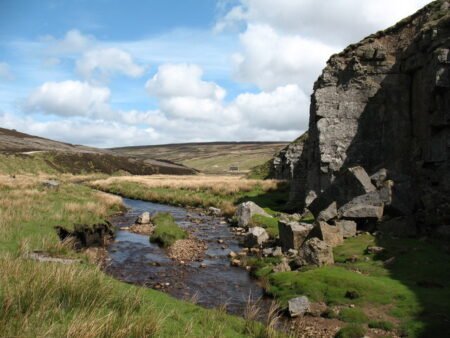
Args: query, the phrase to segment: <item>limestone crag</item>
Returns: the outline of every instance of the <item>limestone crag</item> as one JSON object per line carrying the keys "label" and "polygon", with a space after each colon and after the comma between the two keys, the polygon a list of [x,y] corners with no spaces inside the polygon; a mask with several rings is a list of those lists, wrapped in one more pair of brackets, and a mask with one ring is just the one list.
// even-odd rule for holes
{"label": "limestone crag", "polygon": [[[325,69],[315,84],[310,109],[310,118],[308,136],[304,144],[286,157],[286,149],[284,164],[278,164],[282,176],[289,169],[292,180],[291,204],[301,209],[307,206],[349,168],[360,166],[371,176],[383,167],[383,182],[395,182],[387,191],[408,196],[411,206],[399,205],[402,214],[411,213],[424,230],[427,226],[450,224],[450,14],[448,1],[437,0],[390,28],[370,36],[330,58]],[[390,201],[391,208],[395,208],[395,201]]]}

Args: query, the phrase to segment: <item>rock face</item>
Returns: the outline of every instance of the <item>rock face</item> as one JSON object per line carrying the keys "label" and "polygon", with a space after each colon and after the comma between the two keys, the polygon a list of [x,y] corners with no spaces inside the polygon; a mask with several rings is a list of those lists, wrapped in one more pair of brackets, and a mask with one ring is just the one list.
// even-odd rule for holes
{"label": "rock face", "polygon": [[236,210],[235,215],[239,227],[244,227],[248,226],[251,222],[252,220],[252,216],[257,214],[262,215],[268,217],[272,217],[260,207],[256,204],[253,202],[249,201],[239,204]]}
{"label": "rock face", "polygon": [[[311,102],[308,138],[296,154],[290,154],[288,158],[299,158],[294,162],[285,161],[287,166],[293,163],[293,186],[296,193],[291,195],[293,203],[300,209],[308,205],[314,210],[322,211],[334,201],[340,202],[335,198],[331,200],[325,199],[325,205],[316,208],[313,199],[324,194],[329,186],[351,167],[360,166],[373,178],[367,182],[367,177],[359,181],[361,187],[369,194],[372,187],[392,179],[395,185],[386,187],[402,200],[401,196],[407,196],[408,205],[398,204],[392,200],[392,209],[400,209],[402,213],[413,214],[422,227],[450,224],[450,14],[448,1],[437,0],[390,28],[370,36],[330,58],[325,69],[315,84]],[[365,212],[377,218],[380,210],[371,205],[364,210],[349,208],[340,211],[351,219],[357,213]]]}

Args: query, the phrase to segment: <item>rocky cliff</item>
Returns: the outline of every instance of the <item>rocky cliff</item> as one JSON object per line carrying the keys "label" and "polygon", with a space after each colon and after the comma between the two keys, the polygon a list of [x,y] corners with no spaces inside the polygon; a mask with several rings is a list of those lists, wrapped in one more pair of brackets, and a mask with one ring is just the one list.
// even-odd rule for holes
{"label": "rocky cliff", "polygon": [[[361,166],[371,175],[381,168],[386,168],[388,175],[407,196],[411,205],[411,212],[422,225],[450,224],[450,13],[448,1],[438,0],[390,28],[370,36],[358,43],[349,46],[342,52],[331,57],[315,85],[311,101],[308,137],[305,143],[282,161],[279,167],[288,167],[293,178],[291,203],[298,208],[306,207],[331,184],[346,168]],[[292,170],[290,157],[296,159]]]}

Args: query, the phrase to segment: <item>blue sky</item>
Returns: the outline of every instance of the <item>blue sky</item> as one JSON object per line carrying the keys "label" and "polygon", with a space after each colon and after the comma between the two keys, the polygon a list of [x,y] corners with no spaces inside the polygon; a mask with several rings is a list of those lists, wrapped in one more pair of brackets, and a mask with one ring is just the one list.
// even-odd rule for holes
{"label": "blue sky", "polygon": [[[182,0],[149,0],[145,1],[91,0],[58,1],[54,0],[0,0],[0,126],[68,142],[104,147],[175,142],[231,140],[292,140],[307,128],[309,100],[313,84],[331,54],[377,30],[385,28],[430,2],[426,0],[399,0],[394,3],[387,0],[337,0],[332,3],[322,0]],[[358,18],[353,17],[354,10],[359,12]],[[392,10],[385,13],[387,3]]]}

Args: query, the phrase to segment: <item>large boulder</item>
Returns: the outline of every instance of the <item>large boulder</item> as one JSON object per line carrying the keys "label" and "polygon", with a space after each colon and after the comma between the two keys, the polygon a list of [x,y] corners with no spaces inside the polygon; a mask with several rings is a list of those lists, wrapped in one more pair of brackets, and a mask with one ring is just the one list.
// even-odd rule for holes
{"label": "large boulder", "polygon": [[250,223],[251,225],[252,217],[255,215],[262,215],[268,217],[273,217],[270,215],[264,210],[252,201],[248,201],[240,204],[238,206],[235,213],[235,217],[237,221],[239,227],[247,227]]}
{"label": "large boulder", "polygon": [[260,246],[269,240],[269,236],[267,232],[264,228],[260,227],[251,227],[245,237],[244,244],[247,247],[256,247]]}
{"label": "large boulder", "polygon": [[315,225],[313,230],[310,235],[319,238],[332,247],[338,246],[343,243],[343,234],[340,227],[333,225],[327,224],[329,223],[318,221]]}
{"label": "large boulder", "polygon": [[310,304],[309,299],[305,296],[301,296],[289,300],[288,303],[288,310],[291,317],[294,317],[303,316],[305,313],[310,311]]}
{"label": "large boulder", "polygon": [[332,184],[309,205],[308,208],[313,214],[317,218],[321,212],[329,208],[335,201],[337,209],[354,199],[355,197],[366,194],[370,192],[376,191],[376,187],[372,183],[370,178],[363,167],[357,166],[356,167],[348,168],[339,176],[335,180]]}
{"label": "large boulder", "polygon": [[295,260],[296,265],[300,266],[313,265],[319,266],[330,265],[334,264],[334,258],[333,254],[332,247],[324,241],[323,241],[318,238],[314,237],[306,241],[302,246],[299,251],[298,256]]}
{"label": "large boulder", "polygon": [[380,196],[379,191],[375,191],[356,197],[338,209],[338,218],[353,219],[372,219],[379,220],[382,218],[384,209],[384,203]]}
{"label": "large boulder", "polygon": [[306,239],[313,228],[313,225],[306,223],[293,222],[279,221],[278,223],[279,235],[282,249],[286,252],[291,249],[298,250]]}
{"label": "large boulder", "polygon": [[316,219],[319,221],[324,221],[326,222],[333,219],[337,217],[337,206],[336,202],[332,202],[327,208],[321,211],[318,215]]}
{"label": "large boulder", "polygon": [[351,220],[337,220],[339,221],[335,221],[335,226],[339,228],[341,232],[344,239],[356,236],[357,226],[356,222]]}

